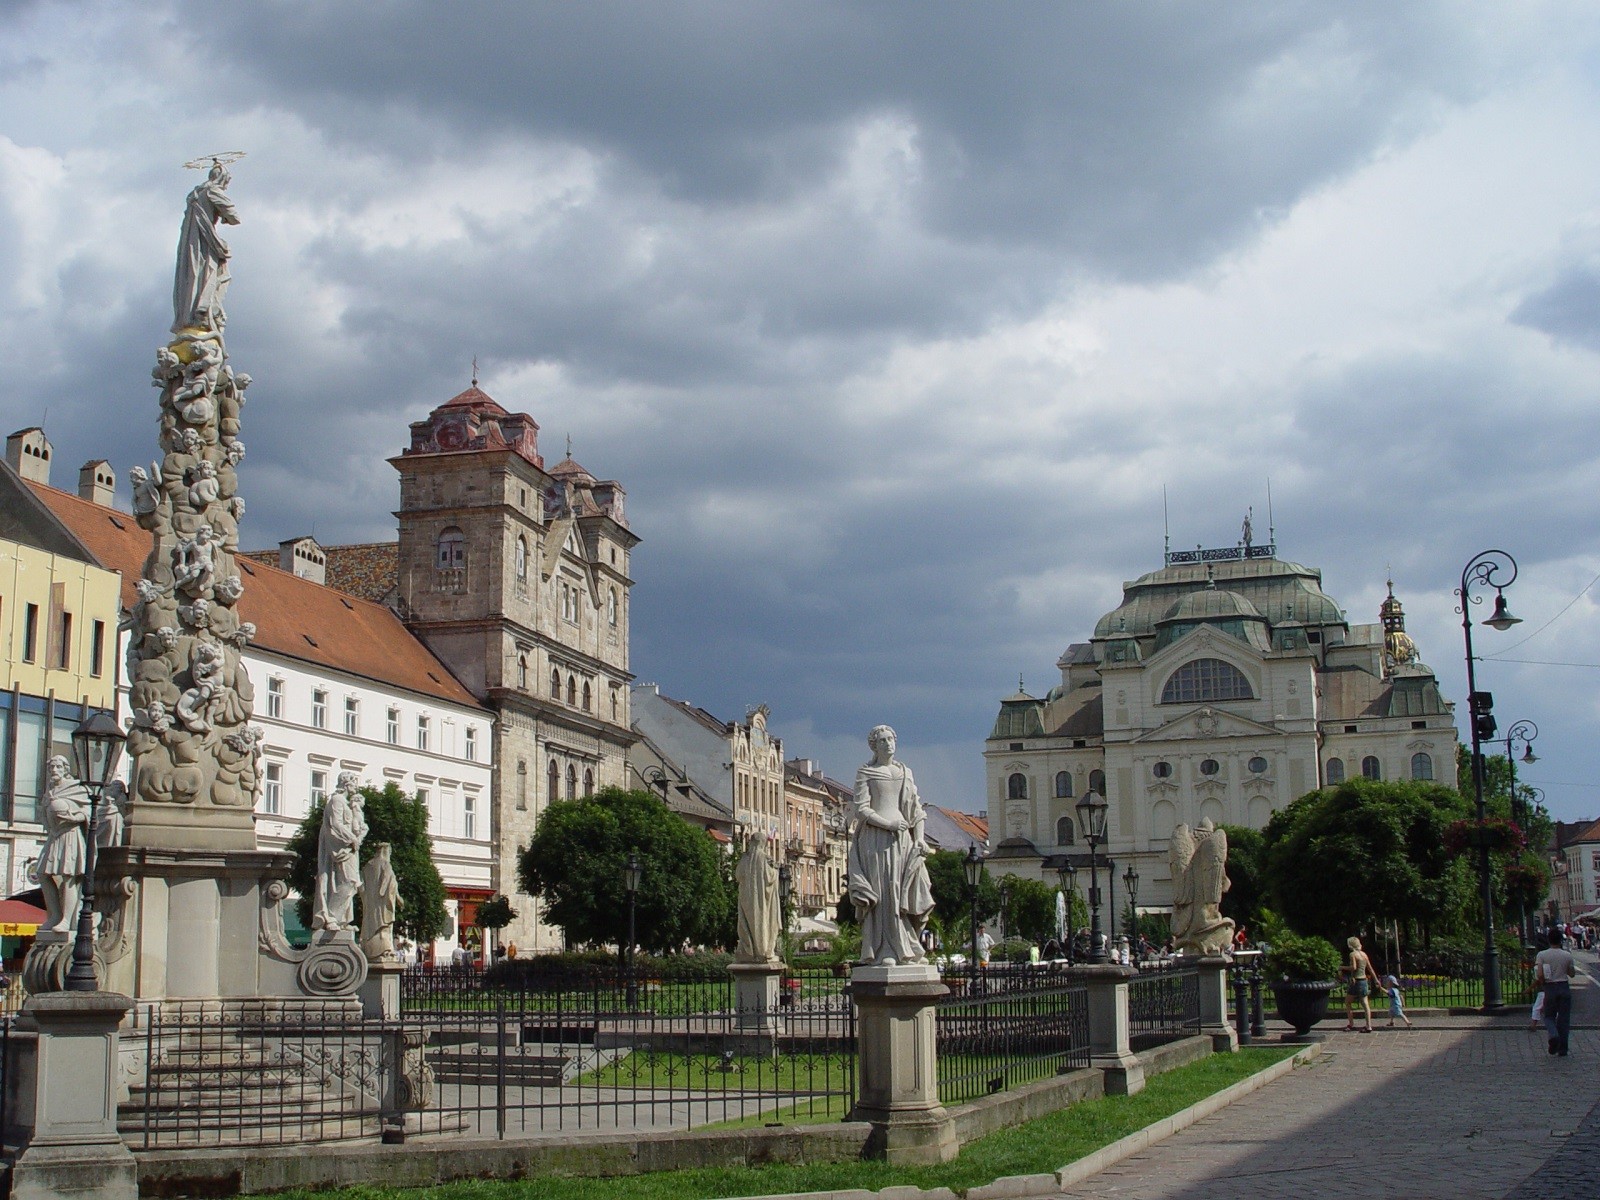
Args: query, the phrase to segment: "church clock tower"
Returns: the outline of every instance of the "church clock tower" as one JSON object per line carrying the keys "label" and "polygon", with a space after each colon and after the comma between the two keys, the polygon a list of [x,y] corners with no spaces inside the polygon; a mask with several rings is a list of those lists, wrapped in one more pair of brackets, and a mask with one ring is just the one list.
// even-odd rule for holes
{"label": "church clock tower", "polygon": [[496,711],[494,826],[496,888],[513,899],[519,918],[503,936],[530,953],[559,948],[559,933],[541,923],[537,901],[518,893],[516,862],[545,804],[553,798],[582,796],[606,785],[625,786],[625,752],[633,740],[629,715],[629,556],[639,539],[627,528],[621,484],[596,479],[569,456],[548,470],[538,448],[538,424],[527,414],[508,412],[474,383],[411,427],[411,446],[390,461],[401,476],[396,604],[409,626],[473,693]]}

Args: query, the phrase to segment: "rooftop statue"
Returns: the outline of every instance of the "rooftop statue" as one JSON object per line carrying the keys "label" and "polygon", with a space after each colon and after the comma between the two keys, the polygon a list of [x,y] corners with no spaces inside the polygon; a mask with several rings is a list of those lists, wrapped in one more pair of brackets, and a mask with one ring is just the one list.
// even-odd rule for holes
{"label": "rooftop statue", "polygon": [[222,304],[230,278],[228,271],[229,249],[216,230],[218,224],[236,225],[240,221],[232,201],[225,192],[232,179],[221,156],[213,160],[206,179],[189,193],[179,241],[173,300],[174,312],[173,334],[188,329],[223,330],[226,320]]}

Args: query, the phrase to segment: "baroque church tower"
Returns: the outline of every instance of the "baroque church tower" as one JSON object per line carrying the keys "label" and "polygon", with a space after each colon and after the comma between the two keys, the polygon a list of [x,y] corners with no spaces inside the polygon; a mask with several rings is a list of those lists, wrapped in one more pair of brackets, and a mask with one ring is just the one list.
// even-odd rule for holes
{"label": "baroque church tower", "polygon": [[[474,383],[411,427],[410,447],[390,461],[401,477],[396,602],[409,627],[481,700],[496,711],[495,879],[501,893],[516,896],[518,854],[528,843],[540,811],[552,798],[581,796],[607,785],[625,786],[626,751],[631,742],[629,703],[629,557],[638,540],[627,527],[622,486],[598,480],[569,456],[548,470],[538,445],[539,426],[528,414],[510,413]],[[502,935],[530,952],[561,948],[558,933],[542,923],[535,900],[517,895],[518,920]]]}

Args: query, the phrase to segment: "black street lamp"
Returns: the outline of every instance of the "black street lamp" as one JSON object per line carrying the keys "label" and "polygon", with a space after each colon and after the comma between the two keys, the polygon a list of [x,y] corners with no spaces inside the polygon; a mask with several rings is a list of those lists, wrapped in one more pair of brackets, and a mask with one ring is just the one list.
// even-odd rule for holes
{"label": "black street lamp", "polygon": [[1075,940],[1075,931],[1073,927],[1073,914],[1075,895],[1075,884],[1076,868],[1070,859],[1066,859],[1058,870],[1058,875],[1062,892],[1065,896],[1066,922],[1064,937],[1068,966],[1073,965],[1073,944]]}
{"label": "black street lamp", "polygon": [[1140,879],[1135,863],[1131,862],[1122,877],[1127,891],[1127,901],[1129,905],[1131,917],[1128,934],[1131,955],[1137,955],[1137,941],[1139,929],[1137,906],[1136,902]]}
{"label": "black street lamp", "polygon": [[[1532,744],[1539,732],[1536,724],[1530,720],[1518,720],[1508,730],[1506,736],[1506,755],[1509,769],[1511,818],[1525,834],[1528,822],[1527,806],[1518,793],[1516,777],[1516,758],[1514,754],[1514,742],[1521,741],[1525,748],[1521,761],[1530,765],[1538,761],[1538,756],[1533,753]],[[1519,948],[1527,948],[1528,936],[1525,900],[1519,888],[1518,904]]]}
{"label": "black street lamp", "polygon": [[105,789],[112,781],[126,738],[111,715],[101,710],[82,722],[71,735],[76,776],[90,794],[90,807],[84,832],[85,844],[84,875],[77,929],[70,967],[65,979],[65,990],[92,992],[98,990],[94,964],[94,921],[98,807]]}
{"label": "black street lamp", "polygon": [[630,1011],[636,1008],[638,999],[636,975],[634,968],[634,948],[636,940],[636,908],[637,894],[642,878],[642,865],[636,852],[630,851],[624,870],[624,883],[628,898],[628,943],[625,955],[626,983],[626,998]]}
{"label": "black street lamp", "polygon": [[1104,843],[1108,806],[1104,797],[1092,790],[1085,793],[1075,806],[1082,832],[1090,847],[1091,871],[1089,902],[1091,910],[1090,956],[1091,962],[1100,963],[1106,962],[1106,949],[1101,938],[1100,913],[1101,894],[1098,884],[1098,847]]}
{"label": "black street lamp", "polygon": [[969,893],[971,950],[971,971],[974,982],[978,978],[979,956],[979,939],[978,898],[983,869],[983,858],[979,853],[977,845],[973,842],[963,862],[964,871]]}
{"label": "black street lamp", "polygon": [[778,882],[781,926],[785,941],[787,941],[790,929],[793,872],[790,863],[786,860],[778,866]]}
{"label": "black street lamp", "polygon": [[1478,865],[1483,913],[1484,945],[1483,957],[1484,1011],[1495,1011],[1502,1007],[1501,981],[1494,932],[1493,895],[1489,843],[1483,827],[1485,815],[1483,742],[1495,736],[1497,726],[1492,714],[1493,700],[1491,693],[1477,691],[1472,640],[1471,604],[1482,603],[1482,596],[1471,596],[1471,586],[1478,583],[1496,590],[1493,612],[1483,623],[1502,632],[1521,621],[1509,613],[1502,590],[1516,580],[1517,564],[1510,554],[1499,550],[1487,550],[1476,555],[1463,570],[1457,595],[1463,622],[1472,746],[1471,768],[1474,788],[1478,849]]}

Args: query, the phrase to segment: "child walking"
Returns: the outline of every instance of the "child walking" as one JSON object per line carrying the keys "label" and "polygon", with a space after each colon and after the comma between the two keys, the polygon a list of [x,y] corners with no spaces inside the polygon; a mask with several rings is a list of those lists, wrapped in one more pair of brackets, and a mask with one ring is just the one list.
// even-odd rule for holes
{"label": "child walking", "polygon": [[1394,1028],[1397,1016],[1404,1023],[1405,1027],[1410,1028],[1412,1024],[1404,1010],[1400,982],[1394,974],[1386,974],[1381,978],[1380,985],[1386,992],[1389,1000],[1389,1028]]}

